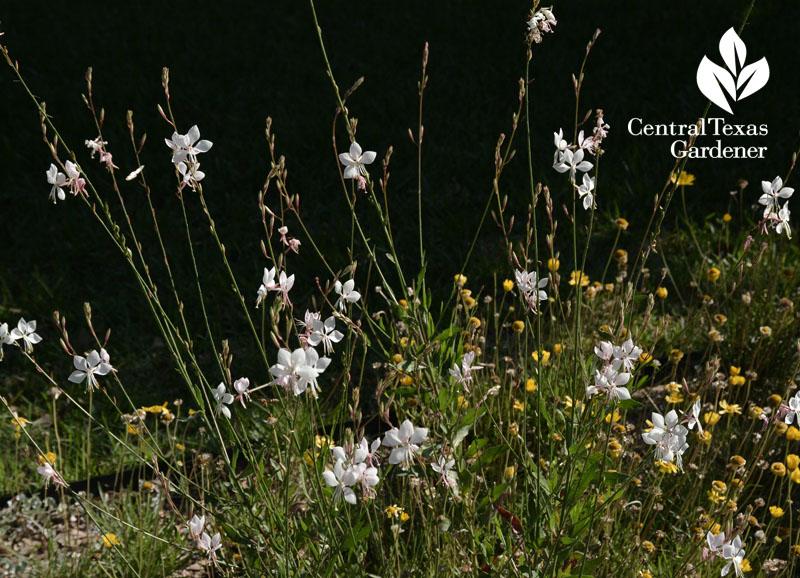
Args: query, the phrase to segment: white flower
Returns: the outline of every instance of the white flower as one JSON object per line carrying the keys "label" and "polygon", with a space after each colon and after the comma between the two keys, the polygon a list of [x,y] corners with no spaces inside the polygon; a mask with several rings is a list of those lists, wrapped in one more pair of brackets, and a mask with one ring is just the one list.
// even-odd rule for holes
{"label": "white flower", "polygon": [[333,471],[326,469],[323,473],[323,478],[328,486],[336,488],[332,500],[337,501],[343,497],[349,504],[356,504],[356,497],[354,492],[351,487],[358,481],[356,472],[350,468],[345,469],[343,460],[338,459],[335,464]]}
{"label": "white flower", "polygon": [[172,163],[176,164],[182,162],[188,157],[190,161],[195,162],[197,154],[204,153],[211,149],[213,142],[206,140],[199,140],[200,134],[198,127],[194,124],[186,135],[180,135],[175,131],[170,139],[165,139],[167,146],[173,150]]}
{"label": "white flower", "polygon": [[70,186],[71,193],[76,194],[80,192],[84,192],[85,184],[85,180],[80,175],[80,170],[78,165],[68,160],[65,163],[65,170],[69,179],[67,184]]}
{"label": "white flower", "polygon": [[101,153],[104,149],[105,145],[108,145],[107,141],[103,141],[98,137],[93,140],[85,140],[85,145],[91,150],[90,155],[93,159],[96,153]]}
{"label": "white flower", "polygon": [[231,416],[230,409],[226,406],[231,404],[234,400],[234,396],[230,393],[226,393],[226,388],[224,383],[220,383],[214,391],[214,398],[217,403],[215,410],[215,414],[219,417],[220,413],[230,420]]}
{"label": "white flower", "polygon": [[583,159],[584,157],[584,149],[579,149],[574,152],[568,149],[559,155],[558,162],[554,165],[554,169],[561,174],[569,171],[569,177],[571,181],[575,182],[575,175],[576,171],[586,172],[592,169],[593,164]]}
{"label": "white flower", "polygon": [[787,199],[792,196],[794,189],[787,187],[783,187],[783,181],[778,175],[771,183],[767,181],[761,181],[763,195],[758,199],[759,204],[766,205],[765,216],[770,212],[777,212],[779,203],[779,199]]}
{"label": "white flower", "polygon": [[127,175],[125,179],[127,181],[131,181],[137,177],[143,170],[144,169],[144,165],[142,165]]}
{"label": "white flower", "polygon": [[678,424],[678,418],[676,410],[671,410],[665,417],[653,411],[652,416],[653,429],[642,434],[642,438],[647,444],[656,446],[656,459],[666,462],[675,461],[678,466],[682,466],[682,455],[688,448],[686,441],[688,430],[683,426]]}
{"label": "white flower", "polygon": [[736,576],[740,578],[744,576],[741,565],[745,555],[745,551],[742,546],[741,538],[738,534],[730,543],[726,544],[722,547],[722,557],[729,562],[721,569],[721,576],[726,576],[732,569],[735,570]]}
{"label": "white flower", "polygon": [[703,431],[702,425],[700,421],[701,404],[698,398],[693,405],[691,412],[687,417],[687,425],[690,430],[694,428],[696,424],[701,435]]}
{"label": "white flower", "polygon": [[293,274],[287,277],[285,271],[281,271],[279,277],[279,281],[277,290],[282,293],[282,296],[284,304],[291,303],[289,299],[288,294],[294,284],[295,279],[295,275]]}
{"label": "white flower", "polygon": [[261,285],[258,290],[257,295],[256,307],[258,307],[269,291],[278,288],[275,282],[276,268],[267,269],[265,266]]}
{"label": "white flower", "polygon": [[559,129],[557,133],[554,132],[554,143],[556,150],[554,154],[554,165],[558,163],[559,155],[565,151],[568,147],[568,142],[564,139],[563,134],[563,129]]}
{"label": "white flower", "polygon": [[[623,344],[622,346],[616,347],[615,346],[613,354],[615,359],[619,361],[624,370],[632,370],[636,362],[643,351],[640,347],[635,346],[631,338],[628,338]],[[620,367],[618,364],[616,368]]]}
{"label": "white flower", "polygon": [[552,32],[552,26],[556,26],[557,22],[553,13],[550,9],[542,8],[536,12],[528,22],[529,32],[534,42],[539,43],[542,41],[542,33]]}
{"label": "white flower", "polygon": [[782,234],[785,229],[788,238],[791,239],[791,230],[789,222],[790,212],[787,201],[782,208],[778,211],[777,216],[773,219],[777,222],[775,230],[778,234]]}
{"label": "white flower", "polygon": [[415,428],[410,420],[406,419],[399,428],[393,428],[385,434],[382,445],[387,447],[394,448],[391,453],[389,459],[389,464],[402,464],[405,468],[410,465],[415,455],[419,450],[419,445],[427,438],[428,432],[428,428]]}
{"label": "white flower", "polygon": [[345,165],[344,176],[345,179],[353,179],[360,175],[365,176],[368,174],[364,165],[372,163],[376,157],[376,153],[372,151],[363,152],[360,146],[357,142],[353,141],[350,146],[349,152],[339,154],[340,162]]}
{"label": "white flower", "polygon": [[376,438],[369,446],[366,438],[363,436],[355,451],[354,459],[354,463],[361,463],[365,461],[369,466],[377,466],[379,463],[375,452],[380,448],[381,444],[380,438]]}
{"label": "white flower", "polygon": [[350,279],[343,284],[338,280],[335,282],[334,289],[339,296],[336,305],[340,311],[344,312],[348,303],[355,303],[361,298],[361,294],[357,291],[354,290],[354,280]]}
{"label": "white flower", "polygon": [[280,349],[278,353],[278,362],[268,370],[275,378],[272,383],[293,391],[295,396],[299,396],[311,386],[312,395],[316,395],[318,389],[317,378],[329,365],[330,359],[326,357],[319,358],[317,352],[312,348],[306,349],[298,348],[291,352],[286,349]]}
{"label": "white flower", "polygon": [[246,407],[245,403],[245,399],[250,400],[250,396],[248,392],[248,389],[250,385],[250,382],[248,378],[243,377],[234,381],[233,385],[233,389],[237,392],[236,400],[241,402],[242,406]]}
{"label": "white flower", "polygon": [[3,358],[3,345],[9,345],[14,343],[15,339],[10,331],[9,333],[8,324],[3,322],[0,326],[0,360],[4,359]]}
{"label": "white flower", "polygon": [[470,351],[463,356],[460,368],[456,363],[449,371],[450,375],[456,379],[457,383],[463,385],[467,392],[469,392],[468,384],[472,379],[471,371],[483,368],[479,365],[473,366],[475,355],[475,351]]}
{"label": "white flower", "polygon": [[68,379],[71,382],[79,384],[86,380],[88,389],[96,389],[99,387],[95,376],[103,376],[108,374],[112,369],[111,365],[101,359],[101,355],[96,350],[92,350],[86,358],[77,355],[73,357],[75,371],[72,372]]}
{"label": "white flower", "polygon": [[45,486],[47,486],[51,480],[52,481],[57,484],[64,486],[66,486],[66,484],[53,467],[49,462],[45,462],[45,463],[38,467],[37,468],[37,472],[45,478]]}
{"label": "white flower", "polygon": [[189,186],[192,190],[196,189],[198,183],[204,179],[205,173],[199,169],[201,163],[197,162],[194,162],[187,165],[184,161],[176,163],[177,169],[181,176],[181,187],[185,186]]}
{"label": "white flower", "polygon": [[712,560],[715,555],[721,554],[723,546],[726,542],[725,537],[725,532],[720,532],[715,535],[708,531],[706,537],[706,541],[708,545],[707,550],[711,554]]}
{"label": "white flower", "polygon": [[48,184],[52,185],[49,196],[49,199],[53,201],[54,205],[59,200],[65,200],[65,193],[62,187],[66,186],[68,182],[66,175],[58,171],[58,169],[55,165],[51,163],[49,168],[46,173]]}
{"label": "white flower", "polygon": [[786,414],[784,420],[787,425],[791,425],[796,417],[798,421],[798,425],[800,425],[800,390],[795,395],[795,396],[789,399],[788,402],[789,410]]}
{"label": "white flower", "polygon": [[221,538],[220,533],[216,533],[212,538],[206,533],[204,532],[198,540],[198,546],[207,553],[210,560],[216,558],[216,551],[221,548]]}
{"label": "white flower", "polygon": [[601,341],[598,346],[595,346],[594,351],[596,356],[601,359],[605,361],[610,362],[612,358],[614,349],[613,345],[608,341]]}
{"label": "white flower", "polygon": [[41,342],[42,338],[35,332],[36,328],[36,321],[26,322],[24,318],[20,318],[16,327],[11,331],[10,335],[15,341],[21,339],[23,342],[25,352],[29,354],[33,352],[33,345]]}
{"label": "white flower", "polygon": [[594,179],[587,174],[583,174],[583,184],[578,189],[578,194],[583,200],[583,206],[585,210],[589,210],[593,206],[594,200],[593,190],[594,190],[595,183]]}
{"label": "white flower", "polygon": [[316,347],[322,342],[325,354],[333,352],[333,343],[338,343],[343,339],[344,335],[335,328],[335,320],[334,316],[330,316],[324,322],[319,319],[315,319],[311,320],[311,324],[310,333],[307,339],[309,345]]}
{"label": "white flower", "polygon": [[431,468],[436,472],[440,474],[442,483],[451,488],[458,494],[458,487],[455,475],[451,470],[455,464],[455,460],[452,459],[448,461],[445,457],[441,456],[437,459],[437,463],[432,463]]}
{"label": "white flower", "polygon": [[631,398],[629,391],[625,386],[630,379],[630,373],[621,372],[617,372],[612,365],[608,365],[601,371],[596,371],[595,380],[594,385],[587,387],[586,394],[590,397],[599,392],[607,393],[608,401],[614,399],[618,401],[622,400],[626,400]]}
{"label": "white flower", "polygon": [[518,288],[519,288],[531,311],[537,312],[541,301],[546,301],[548,297],[544,289],[547,286],[549,278],[537,279],[537,272],[529,272],[522,270],[516,270],[515,275]]}
{"label": "white flower", "polygon": [[188,524],[190,531],[191,535],[196,538],[202,534],[205,523],[205,516],[198,517],[197,515],[194,515]]}

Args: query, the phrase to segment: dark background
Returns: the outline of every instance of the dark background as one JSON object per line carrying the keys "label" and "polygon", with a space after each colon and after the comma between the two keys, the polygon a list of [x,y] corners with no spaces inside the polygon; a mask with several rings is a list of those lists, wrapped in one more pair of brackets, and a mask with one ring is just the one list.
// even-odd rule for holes
{"label": "dark background", "polygon": [[[155,109],[162,102],[161,66],[170,66],[173,109],[183,133],[194,123],[215,147],[201,158],[206,195],[246,296],[254,298],[265,262],[258,249],[262,231],[255,201],[269,169],[263,119],[271,115],[279,153],[287,157],[290,190],[301,195],[301,208],[336,269],[345,266],[350,223],[330,143],[335,100],[326,75],[309,7],[305,2],[116,2],[4,2],[0,10],[2,37],[35,93],[44,99],[56,125],[96,184],[107,185],[108,177],[89,157],[82,141],[97,135],[81,97],[86,67],[93,66],[95,101],[106,110],[105,133],[122,177],[135,167],[125,125],[125,110],[132,109],[138,132],[149,133],[143,157],[164,233],[189,304],[194,293],[168,151],[162,140],[172,132]],[[508,132],[524,67],[527,2],[319,2],[317,9],[334,73],[343,91],[362,75],[367,79],[348,105],[359,121],[358,141],[381,157],[393,145],[390,191],[394,229],[412,272],[416,266],[416,151],[406,132],[416,125],[421,54],[425,41],[430,43],[429,81],[425,103],[423,217],[431,286],[443,296],[466,253],[492,185],[494,145],[500,132]],[[727,0],[696,2],[556,2],[557,30],[534,48],[533,118],[535,178],[551,185],[557,205],[569,197],[564,177],[552,171],[552,132],[560,127],[572,135],[574,104],[571,78],[596,27],[603,31],[589,59],[580,109],[603,108],[611,130],[603,160],[597,231],[600,240],[613,236],[612,219],[624,215],[633,225],[622,241],[630,251],[673,164],[667,138],[630,137],[625,128],[631,116],[653,123],[694,123],[707,103],[695,84],[695,71],[704,53],[719,64],[718,39],[731,26],[738,28],[748,3]],[[40,137],[38,113],[7,67],[0,67],[0,231],[0,319],[14,322],[19,314],[40,320],[41,332],[55,348],[55,328],[48,318],[55,308],[70,316],[77,347],[92,345],[77,329],[83,301],[92,301],[99,327],[114,326],[113,354],[141,384],[143,396],[159,399],[172,381],[153,342],[154,326],[119,254],[74,198],[52,206],[44,173],[52,160]],[[698,177],[688,201],[690,213],[699,218],[731,210],[729,192],[740,178],[749,179],[748,202],[758,199],[760,181],[785,173],[799,141],[798,2],[765,0],[757,5],[743,34],[750,62],[766,56],[772,73],[767,87],[735,106],[733,118],[712,105],[711,116],[728,116],[730,122],[769,124],[768,138],[729,139],[723,144],[769,146],[766,159],[750,161],[694,160],[686,168]],[[246,347],[248,333],[236,310],[203,217],[194,205],[190,215],[212,316],[235,347]],[[498,232],[489,220],[468,272],[473,286],[492,283],[492,273],[511,276]],[[523,140],[518,139],[518,155],[500,185],[514,209],[522,209],[529,198]],[[296,273],[295,302],[304,308],[315,276],[324,272],[307,245],[290,267]],[[129,182],[123,189],[144,242],[153,241],[141,189]],[[339,147],[346,148],[345,134],[339,132]]]}

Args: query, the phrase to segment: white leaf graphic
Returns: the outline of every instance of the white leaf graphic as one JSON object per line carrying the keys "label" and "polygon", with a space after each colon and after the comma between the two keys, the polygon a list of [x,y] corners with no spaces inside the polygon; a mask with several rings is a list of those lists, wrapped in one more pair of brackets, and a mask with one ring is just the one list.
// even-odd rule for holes
{"label": "white leaf graphic", "polygon": [[736,100],[736,88],[734,79],[728,71],[714,63],[704,56],[697,70],[697,74],[696,78],[698,86],[703,95],[704,95],[715,104],[729,113],[733,114],[730,106],[725,96],[720,87],[721,84],[729,94]]}
{"label": "white leaf graphic", "polygon": [[766,84],[769,79],[770,73],[769,66],[765,57],[758,61],[743,68],[740,73],[737,83],[737,89],[744,88],[737,100],[743,99],[761,89]]}
{"label": "white leaf graphic", "polygon": [[[730,71],[735,74],[737,70],[744,66],[746,58],[746,47],[744,43],[740,38],[732,27],[720,38],[719,49],[725,63]],[[738,56],[738,68],[736,62]]]}

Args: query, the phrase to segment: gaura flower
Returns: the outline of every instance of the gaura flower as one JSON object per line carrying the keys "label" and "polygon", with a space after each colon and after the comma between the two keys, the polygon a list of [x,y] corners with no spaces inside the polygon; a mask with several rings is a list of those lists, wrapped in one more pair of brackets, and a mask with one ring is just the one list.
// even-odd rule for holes
{"label": "gaura flower", "polygon": [[190,128],[186,135],[181,135],[174,131],[171,139],[164,139],[167,145],[173,152],[173,154],[171,162],[176,164],[185,161],[188,157],[190,164],[196,162],[196,155],[202,153],[208,152],[212,147],[213,143],[207,140],[200,140],[200,132],[196,124]]}
{"label": "gaura flower", "polygon": [[387,447],[394,448],[391,453],[389,459],[389,464],[400,464],[404,467],[408,467],[419,450],[419,445],[427,438],[428,432],[428,428],[415,428],[410,420],[406,419],[399,428],[393,428],[385,434],[382,445]]}
{"label": "gaura flower", "polygon": [[223,415],[230,420],[231,414],[230,409],[226,406],[231,404],[234,400],[234,396],[231,394],[226,392],[226,388],[224,383],[220,383],[215,389],[213,394],[217,404],[215,410],[216,416]]}
{"label": "gaura flower", "polygon": [[210,537],[207,533],[204,532],[198,540],[198,546],[205,551],[211,561],[216,558],[216,551],[221,548],[221,536],[219,532]]}
{"label": "gaura flower", "polygon": [[55,165],[51,163],[49,168],[46,172],[47,180],[48,184],[52,185],[49,196],[49,198],[55,205],[58,200],[65,200],[65,193],[62,187],[66,186],[68,181],[66,175],[58,171],[58,169]]}
{"label": "gaura flower", "polygon": [[350,146],[349,152],[339,154],[339,159],[342,164],[345,165],[344,176],[345,179],[353,179],[359,176],[367,176],[368,174],[364,165],[370,164],[376,159],[376,153],[373,151],[367,151],[362,153],[362,147],[354,140]]}
{"label": "gaura flower", "polygon": [[113,369],[111,365],[101,359],[101,355],[95,350],[92,350],[86,358],[77,355],[73,357],[73,361],[75,369],[68,378],[69,381],[78,384],[82,383],[85,379],[87,383],[87,388],[91,390],[99,387],[97,381],[96,376],[103,376],[108,374]]}
{"label": "gaura flower", "polygon": [[356,303],[361,298],[361,294],[354,289],[355,284],[353,279],[350,279],[343,284],[337,280],[334,285],[334,290],[339,296],[336,305],[341,312],[344,312],[348,303]]}
{"label": "gaura flower", "polygon": [[26,322],[24,318],[20,318],[16,327],[11,331],[10,335],[15,341],[21,339],[23,342],[24,351],[29,354],[33,352],[33,345],[41,342],[42,338],[35,332],[37,324],[35,320],[34,321]]}

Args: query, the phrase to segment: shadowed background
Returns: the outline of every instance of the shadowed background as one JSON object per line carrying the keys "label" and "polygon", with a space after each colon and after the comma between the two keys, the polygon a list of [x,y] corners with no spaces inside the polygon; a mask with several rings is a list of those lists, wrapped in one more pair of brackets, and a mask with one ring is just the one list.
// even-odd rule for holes
{"label": "shadowed background", "polygon": [[[162,101],[161,66],[170,66],[172,105],[182,133],[195,123],[215,147],[201,158],[207,199],[245,295],[254,300],[265,262],[258,248],[262,233],[256,201],[269,168],[263,120],[271,115],[279,153],[287,157],[290,192],[301,194],[301,209],[335,269],[345,266],[350,224],[331,146],[331,126],[335,105],[307,3],[297,2],[91,3],[7,2],[0,10],[5,41],[34,92],[44,99],[56,125],[96,184],[110,195],[107,176],[88,155],[82,141],[97,135],[81,97],[86,67],[93,66],[95,102],[106,109],[105,134],[122,177],[135,167],[125,125],[125,110],[132,109],[138,133],[149,134],[143,157],[166,242],[195,327],[200,327],[182,222],[164,138],[172,133],[155,108]],[[399,3],[319,2],[318,12],[332,66],[342,91],[363,75],[366,81],[348,103],[363,148],[378,151],[373,177],[389,145],[394,147],[389,191],[393,225],[409,271],[417,268],[416,150],[406,131],[416,125],[421,54],[425,41],[430,43],[429,79],[424,110],[423,219],[431,286],[443,296],[466,253],[492,185],[494,149],[499,133],[509,131],[524,67],[527,2],[405,2]],[[575,1],[556,5],[557,30],[534,48],[532,97],[535,178],[550,185],[557,206],[571,198],[564,177],[552,171],[552,132],[562,127],[572,135],[574,104],[571,79],[596,28],[603,30],[588,63],[579,117],[590,108],[603,108],[611,129],[601,167],[596,233],[599,245],[613,236],[612,219],[622,215],[633,223],[621,244],[631,252],[672,166],[668,138],[630,137],[625,128],[631,116],[653,123],[693,123],[707,102],[695,85],[695,70],[704,53],[719,63],[718,39],[731,25],[737,28],[748,3],[739,1],[647,3]],[[56,308],[69,317],[75,347],[91,346],[79,322],[84,301],[92,302],[98,327],[113,326],[112,354],[129,378],[140,382],[143,404],[177,392],[145,306],[120,256],[80,203],[71,200],[52,206],[44,173],[52,160],[40,137],[37,112],[6,66],[0,69],[2,129],[0,135],[0,221],[4,241],[0,259],[0,319],[36,318],[54,354],[56,330],[49,317]],[[686,169],[697,175],[688,210],[699,219],[731,210],[729,192],[741,177],[750,181],[745,197],[753,203],[760,193],[759,181],[785,173],[798,142],[798,4],[787,1],[757,4],[743,35],[750,62],[766,56],[772,76],[764,89],[735,106],[735,118],[712,106],[711,116],[727,116],[729,122],[769,124],[768,138],[728,139],[722,144],[770,146],[764,161],[692,160]],[[204,220],[189,193],[193,233],[217,339],[228,338],[238,355],[238,375],[259,367],[249,359],[248,332],[239,316]],[[488,220],[467,273],[474,289],[511,274],[496,226]],[[520,216],[529,198],[523,139],[517,140],[517,158],[506,173],[500,187]],[[305,308],[316,277],[324,271],[306,244],[289,268],[298,276],[292,298]],[[154,249],[143,195],[136,183],[122,185],[142,239]],[[58,374],[66,371],[63,357],[47,355]],[[341,129],[337,136],[341,151],[348,145]],[[9,372],[23,366],[9,355]],[[562,234],[569,228],[560,210]]]}

